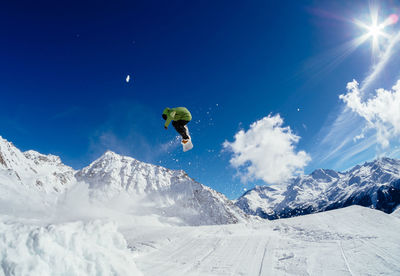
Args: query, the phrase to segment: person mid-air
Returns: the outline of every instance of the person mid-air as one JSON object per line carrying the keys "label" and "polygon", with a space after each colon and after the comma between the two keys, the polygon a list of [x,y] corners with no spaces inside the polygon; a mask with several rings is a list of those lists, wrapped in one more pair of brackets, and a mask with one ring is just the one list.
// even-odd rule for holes
{"label": "person mid-air", "polygon": [[191,138],[189,134],[189,131],[186,125],[192,120],[191,114],[187,108],[183,107],[169,108],[168,107],[164,109],[162,116],[165,121],[164,127],[166,130],[171,122],[173,126],[178,133],[182,136],[182,143],[184,151],[190,150],[193,146],[191,142]]}

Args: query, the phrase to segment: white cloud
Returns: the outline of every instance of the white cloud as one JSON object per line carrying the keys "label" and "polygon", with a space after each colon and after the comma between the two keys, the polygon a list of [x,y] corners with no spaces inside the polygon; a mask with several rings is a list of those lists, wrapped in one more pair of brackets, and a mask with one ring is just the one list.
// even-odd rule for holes
{"label": "white cloud", "polygon": [[347,84],[347,93],[339,96],[346,104],[348,108],[366,120],[366,126],[361,134],[360,134],[354,138],[359,139],[363,138],[366,131],[371,129],[375,129],[378,143],[384,148],[388,147],[391,139],[400,135],[400,80],[398,80],[396,85],[389,91],[381,88],[376,90],[376,94],[367,100],[363,101],[359,87],[358,81],[353,80],[353,81]]}
{"label": "white cloud", "polygon": [[290,127],[283,127],[283,120],[279,114],[275,116],[270,115],[250,125],[250,129],[246,131],[242,130],[235,134],[233,142],[224,141],[223,147],[233,152],[233,156],[230,161],[231,165],[240,171],[240,175],[243,181],[255,179],[260,179],[268,183],[274,184],[286,181],[290,177],[297,173],[302,173],[303,169],[311,159],[309,155],[304,151],[295,152],[295,145],[299,142],[300,137],[292,133]]}
{"label": "white cloud", "polygon": [[126,78],[126,82],[129,83],[130,79],[130,75],[128,74]]}

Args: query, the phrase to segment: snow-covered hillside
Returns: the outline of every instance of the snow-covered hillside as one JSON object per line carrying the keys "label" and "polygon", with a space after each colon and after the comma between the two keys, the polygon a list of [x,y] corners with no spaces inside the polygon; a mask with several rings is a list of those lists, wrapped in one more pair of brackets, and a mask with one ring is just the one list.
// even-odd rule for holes
{"label": "snow-covered hillside", "polygon": [[326,170],[320,169],[313,172],[313,174],[300,176],[289,181],[289,183],[283,187],[277,185],[273,186],[256,187],[246,193],[236,201],[236,205],[242,209],[248,214],[257,215],[264,218],[272,219],[295,216],[346,207],[352,205],[359,205],[370,207],[390,213],[400,204],[400,160],[386,158],[382,158],[365,164],[361,166],[357,166],[345,173],[336,172],[332,170]]}
{"label": "snow-covered hillside", "polygon": [[394,216],[399,218],[400,220],[400,207],[399,207],[391,214]]}
{"label": "snow-covered hillside", "polygon": [[191,275],[304,275],[399,275],[400,271],[400,220],[382,212],[359,206],[353,206],[336,210],[293,218],[247,224],[205,226],[201,227],[134,227],[123,232],[136,256],[135,261],[139,269],[146,275],[184,276]]}
{"label": "snow-covered hillside", "polygon": [[192,225],[203,225],[236,223],[245,219],[245,214],[223,195],[210,188],[199,183],[190,178],[184,171],[174,171],[162,167],[144,163],[129,157],[119,155],[109,151],[89,166],[76,173],[77,180],[89,184],[91,198],[99,200],[103,202],[119,198],[123,195],[130,200],[132,205],[139,206],[141,215],[157,215],[165,219],[173,218],[177,224]]}

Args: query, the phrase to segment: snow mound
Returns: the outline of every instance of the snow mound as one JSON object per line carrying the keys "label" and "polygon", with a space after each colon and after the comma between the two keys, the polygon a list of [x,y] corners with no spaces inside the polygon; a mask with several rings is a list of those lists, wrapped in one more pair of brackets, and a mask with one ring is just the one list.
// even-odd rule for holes
{"label": "snow mound", "polygon": [[117,232],[117,226],[113,223],[100,221],[67,223],[63,224],[43,226],[29,225],[13,221],[7,221],[3,219],[0,223],[0,260],[1,266],[0,275],[107,275],[143,275],[135,266],[132,254],[127,247],[127,243],[121,233]]}

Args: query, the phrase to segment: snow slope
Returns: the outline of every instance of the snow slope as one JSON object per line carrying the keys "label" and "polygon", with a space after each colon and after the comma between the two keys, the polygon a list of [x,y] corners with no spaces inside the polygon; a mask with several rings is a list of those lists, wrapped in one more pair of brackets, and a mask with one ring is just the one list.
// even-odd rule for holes
{"label": "snow slope", "polygon": [[394,216],[400,218],[400,207],[399,207],[391,214]]}
{"label": "snow slope", "polygon": [[174,171],[162,167],[144,163],[137,160],[108,151],[93,163],[76,174],[77,180],[89,184],[91,198],[104,202],[125,198],[130,206],[130,211],[137,212],[138,207],[141,215],[156,215],[174,224],[187,225],[202,225],[236,223],[246,219],[246,215],[223,195],[210,188],[199,183],[190,178],[184,171]]}
{"label": "snow slope", "polygon": [[400,202],[400,160],[386,158],[382,158],[361,166],[357,166],[345,173],[336,172],[332,170],[326,170],[320,169],[315,171],[309,175],[303,175],[293,179],[283,187],[278,185],[274,186],[259,186],[247,192],[236,201],[236,205],[249,214],[271,219],[296,216],[340,208],[352,205],[359,205],[374,208],[390,214]]}
{"label": "snow slope", "polygon": [[248,224],[204,226],[200,227],[156,227],[144,228],[138,227],[122,230],[135,254],[135,261],[139,269],[146,275],[302,275],[399,275],[400,271],[400,220],[382,212],[358,206],[353,206],[347,208],[299,217]]}

